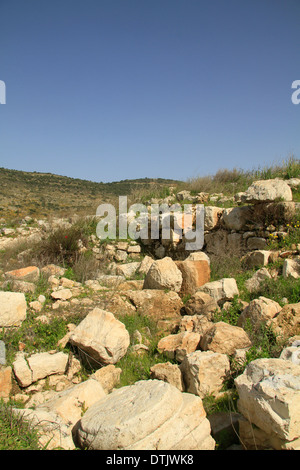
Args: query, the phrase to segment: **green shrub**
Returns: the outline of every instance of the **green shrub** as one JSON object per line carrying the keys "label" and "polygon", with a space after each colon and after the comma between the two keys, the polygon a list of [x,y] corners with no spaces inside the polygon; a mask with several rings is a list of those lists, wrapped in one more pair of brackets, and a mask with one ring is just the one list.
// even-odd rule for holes
{"label": "green shrub", "polygon": [[61,227],[51,232],[49,236],[41,241],[36,248],[39,257],[43,258],[47,264],[53,263],[65,266],[69,266],[74,263],[80,252],[80,241],[85,246],[87,246],[88,242],[83,230],[82,227],[74,225],[70,227]]}

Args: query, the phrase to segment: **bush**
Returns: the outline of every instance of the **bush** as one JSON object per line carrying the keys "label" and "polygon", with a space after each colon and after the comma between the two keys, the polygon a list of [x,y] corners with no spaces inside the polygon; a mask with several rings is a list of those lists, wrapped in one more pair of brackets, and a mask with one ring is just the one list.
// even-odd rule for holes
{"label": "bush", "polygon": [[47,264],[53,263],[65,266],[71,265],[76,259],[80,252],[81,244],[85,246],[87,245],[87,240],[81,228],[75,225],[67,228],[61,227],[50,233],[50,235],[39,243],[36,250],[41,258],[42,257]]}

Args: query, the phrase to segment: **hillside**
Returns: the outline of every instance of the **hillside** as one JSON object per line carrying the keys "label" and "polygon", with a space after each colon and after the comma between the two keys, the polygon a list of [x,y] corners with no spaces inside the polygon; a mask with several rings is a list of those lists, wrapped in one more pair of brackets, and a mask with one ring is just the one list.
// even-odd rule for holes
{"label": "hillside", "polygon": [[[204,246],[191,249],[186,238],[172,229],[168,238],[160,230],[158,238],[98,238],[95,218],[86,217],[37,219],[28,216],[11,221],[0,218],[0,450],[34,449],[157,450],[221,450],[225,449],[270,450],[299,449],[300,433],[300,187],[299,162],[293,162],[293,166],[275,168],[241,192],[245,172],[221,172],[218,177],[224,183],[212,188],[223,192],[210,194],[203,192],[204,181],[199,178],[196,188],[203,191],[195,195],[189,183],[179,184],[174,194],[167,185],[156,186],[147,180],[140,180],[129,199],[144,200],[163,198],[171,213],[174,199],[182,204],[204,202]],[[110,196],[133,186],[126,181],[111,184]],[[64,181],[52,175],[38,175],[49,178],[48,196],[57,182],[60,192]],[[233,175],[238,181],[237,194],[229,194]],[[25,175],[32,182],[29,176],[17,172],[25,189]],[[192,225],[200,230],[194,211]]]}
{"label": "hillside", "polygon": [[112,202],[120,195],[132,195],[136,192],[158,192],[171,185],[176,187],[180,182],[161,178],[157,179],[145,178],[106,183],[78,179],[47,173],[29,172],[0,168],[0,216],[9,218],[20,217],[27,215],[43,217],[52,215],[59,216],[64,216],[87,213],[91,215],[95,214],[99,204],[103,202]]}

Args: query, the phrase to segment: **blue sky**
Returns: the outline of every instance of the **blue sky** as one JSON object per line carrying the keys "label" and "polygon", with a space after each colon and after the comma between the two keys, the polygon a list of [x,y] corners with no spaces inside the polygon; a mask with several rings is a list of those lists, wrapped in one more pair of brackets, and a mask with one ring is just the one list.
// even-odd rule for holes
{"label": "blue sky", "polygon": [[251,169],[280,162],[291,154],[300,158],[300,106],[292,103],[292,82],[300,79],[300,0],[25,0],[0,0],[0,79],[6,83],[6,105],[0,105],[0,167],[29,171],[47,172],[95,181],[109,182],[132,178],[156,177],[186,180],[191,177],[213,174],[219,169],[229,168]]}

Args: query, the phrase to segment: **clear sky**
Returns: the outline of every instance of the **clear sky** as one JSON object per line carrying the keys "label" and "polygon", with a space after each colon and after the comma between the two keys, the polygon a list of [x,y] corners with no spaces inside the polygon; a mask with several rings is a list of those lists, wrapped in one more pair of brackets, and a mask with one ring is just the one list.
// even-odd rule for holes
{"label": "clear sky", "polygon": [[6,105],[0,105],[0,167],[28,171],[47,172],[95,181],[105,182],[144,177],[182,179],[213,174],[219,169],[229,168],[251,169],[280,162],[292,153],[300,158],[300,106],[292,103],[292,82],[300,79],[300,0],[0,0],[0,79],[6,83]]}

